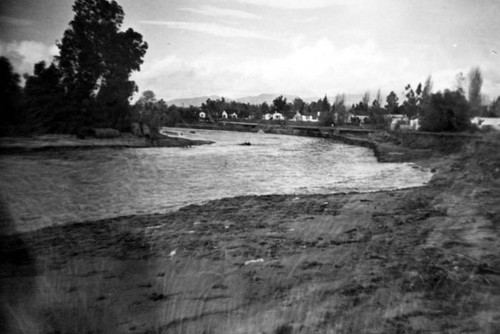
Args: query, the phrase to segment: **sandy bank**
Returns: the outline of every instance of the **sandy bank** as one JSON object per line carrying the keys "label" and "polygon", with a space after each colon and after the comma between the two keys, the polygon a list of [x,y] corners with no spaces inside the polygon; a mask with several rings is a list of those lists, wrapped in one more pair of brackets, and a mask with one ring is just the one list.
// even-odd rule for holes
{"label": "sandy bank", "polygon": [[477,144],[470,144],[466,152],[452,155],[429,154],[416,160],[437,171],[434,180],[425,187],[387,192],[297,196],[249,196],[213,201],[201,206],[192,205],[170,214],[134,216],[49,228],[3,239],[2,297],[12,328],[21,326],[41,332],[206,333],[400,333],[444,332],[494,333],[500,331],[500,242],[498,226],[500,219],[500,145],[498,141],[487,141]]}
{"label": "sandy bank", "polygon": [[73,149],[117,148],[136,148],[159,147],[185,147],[199,145],[211,144],[211,141],[193,140],[183,138],[163,135],[158,139],[154,141],[146,138],[140,138],[123,132],[120,137],[103,139],[99,138],[93,138],[79,139],[75,136],[71,135],[48,135],[29,137],[6,137],[0,138],[0,152],[5,153],[18,153],[50,150]]}

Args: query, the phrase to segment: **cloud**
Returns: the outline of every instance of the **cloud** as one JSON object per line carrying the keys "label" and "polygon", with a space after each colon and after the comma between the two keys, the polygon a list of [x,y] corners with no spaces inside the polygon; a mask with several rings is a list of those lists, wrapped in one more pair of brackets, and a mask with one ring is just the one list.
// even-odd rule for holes
{"label": "cloud", "polygon": [[286,0],[236,0],[241,3],[254,5],[286,9],[308,9],[321,8],[340,4],[344,4],[348,2],[348,0]]}
{"label": "cloud", "polygon": [[29,26],[33,25],[33,21],[25,19],[16,18],[7,16],[4,16],[0,15],[0,23],[16,26]]}
{"label": "cloud", "polygon": [[56,45],[49,46],[39,42],[31,41],[22,41],[20,42],[0,43],[0,55],[7,57],[10,60],[15,71],[20,74],[28,73],[32,73],[34,65],[35,64],[41,61],[46,61],[50,62],[54,56],[58,54],[58,49]]}
{"label": "cloud", "polygon": [[205,5],[198,8],[181,8],[178,10],[186,11],[194,13],[208,16],[219,17],[229,17],[245,19],[260,19],[261,17],[257,15],[250,13],[238,10],[226,9]]}
{"label": "cloud", "polygon": [[272,40],[275,38],[268,36],[250,30],[235,28],[218,24],[210,23],[197,22],[177,21],[159,21],[143,20],[138,22],[145,25],[156,25],[165,26],[172,29],[186,30],[191,31],[214,35],[221,37],[241,38],[262,39]]}
{"label": "cloud", "polygon": [[[454,88],[456,74],[461,71],[466,74],[469,69],[456,68],[452,66],[431,72],[425,64],[412,61],[405,52],[400,54],[389,49],[385,49],[373,40],[369,39],[342,47],[335,45],[331,40],[324,38],[312,43],[306,41],[299,34],[287,53],[273,58],[259,57],[230,56],[213,53],[203,55],[193,60],[171,55],[153,63],[134,77],[141,89],[152,89],[158,96],[168,100],[173,98],[212,95],[218,95],[233,98],[264,93],[295,94],[304,98],[312,96],[323,96],[327,94],[330,98],[339,93],[360,94],[368,90],[374,95],[379,88],[384,96],[393,91],[401,97],[405,86],[409,83],[414,87],[419,83],[423,83],[428,75],[432,75],[434,83],[434,91]],[[493,89],[498,89],[499,83],[486,74],[482,92],[487,95]]]}

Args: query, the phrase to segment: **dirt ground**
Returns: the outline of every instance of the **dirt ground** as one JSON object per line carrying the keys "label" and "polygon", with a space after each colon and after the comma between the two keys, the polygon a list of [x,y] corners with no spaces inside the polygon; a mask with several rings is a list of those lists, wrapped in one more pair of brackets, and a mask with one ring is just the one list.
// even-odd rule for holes
{"label": "dirt ground", "polygon": [[433,181],[425,187],[383,192],[296,196],[250,196],[217,200],[200,206],[192,205],[170,214],[121,217],[107,220],[46,228],[35,232],[3,237],[1,282],[5,331],[25,333],[383,333],[500,333],[500,143],[494,140],[468,146],[468,151],[451,155],[431,155],[416,162],[435,171]]}

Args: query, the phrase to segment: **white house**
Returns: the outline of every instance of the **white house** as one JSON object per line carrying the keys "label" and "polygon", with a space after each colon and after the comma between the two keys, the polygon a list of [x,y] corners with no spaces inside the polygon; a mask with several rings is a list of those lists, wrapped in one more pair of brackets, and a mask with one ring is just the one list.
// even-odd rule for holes
{"label": "white house", "polygon": [[237,112],[234,112],[228,116],[233,119],[237,119],[238,117],[236,113]]}
{"label": "white house", "polygon": [[475,117],[471,119],[471,124],[476,124],[479,128],[483,128],[484,127],[489,126],[496,130],[500,130],[500,118],[482,117]]}
{"label": "white house", "polygon": [[302,115],[302,121],[309,122],[318,122],[318,119],[313,117],[312,115]]}
{"label": "white house", "polygon": [[273,117],[273,115],[269,113],[265,113],[267,114],[263,115],[263,119],[266,120],[271,120]]}
{"label": "white house", "polygon": [[202,112],[199,113],[199,118],[201,119],[205,119],[206,117],[206,113],[202,111]]}
{"label": "white house", "polygon": [[228,117],[228,115],[226,111],[224,110],[222,113],[221,117],[227,119]]}
{"label": "white house", "polygon": [[277,112],[273,114],[272,117],[273,120],[284,120],[284,118],[282,114],[281,113],[277,113]]}
{"label": "white house", "polygon": [[415,130],[419,130],[420,128],[420,119],[418,118],[413,118],[415,119],[411,119],[410,122],[409,127],[410,125],[410,129]]}

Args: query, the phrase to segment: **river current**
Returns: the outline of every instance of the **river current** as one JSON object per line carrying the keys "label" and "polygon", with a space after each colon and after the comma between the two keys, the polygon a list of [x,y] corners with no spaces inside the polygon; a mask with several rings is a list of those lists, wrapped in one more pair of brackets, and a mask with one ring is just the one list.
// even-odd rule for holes
{"label": "river current", "polygon": [[211,140],[215,144],[185,148],[103,149],[4,155],[0,158],[0,195],[15,226],[18,231],[34,230],[45,226],[134,214],[161,213],[172,211],[188,204],[202,203],[209,200],[243,195],[331,193],[357,191],[361,192],[392,189],[424,185],[433,175],[428,171],[408,163],[379,163],[370,149],[336,143],[326,139],[268,134],[182,129],[168,129],[185,138]]}

